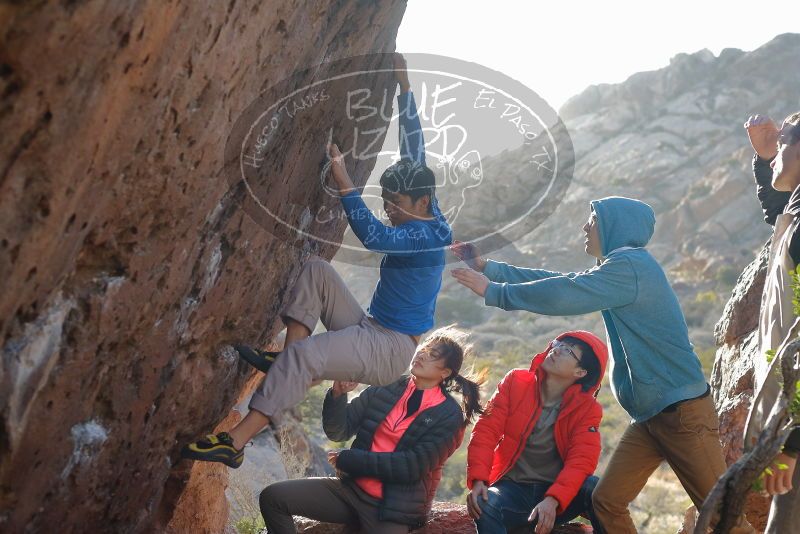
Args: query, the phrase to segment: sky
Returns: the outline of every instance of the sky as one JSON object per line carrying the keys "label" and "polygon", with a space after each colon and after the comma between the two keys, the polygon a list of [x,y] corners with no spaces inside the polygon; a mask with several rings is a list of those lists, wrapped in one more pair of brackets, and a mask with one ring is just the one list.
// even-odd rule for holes
{"label": "sky", "polygon": [[604,1],[484,0],[409,0],[397,38],[397,52],[438,54],[474,62],[499,71],[523,83],[542,97],[555,109],[590,85],[601,83],[620,83],[636,72],[659,69],[668,65],[670,59],[680,52],[691,53],[707,48],[717,55],[725,48],[737,48],[748,51],[759,47],[781,33],[800,32],[800,1],[733,1],[675,0],[668,2],[608,0]]}

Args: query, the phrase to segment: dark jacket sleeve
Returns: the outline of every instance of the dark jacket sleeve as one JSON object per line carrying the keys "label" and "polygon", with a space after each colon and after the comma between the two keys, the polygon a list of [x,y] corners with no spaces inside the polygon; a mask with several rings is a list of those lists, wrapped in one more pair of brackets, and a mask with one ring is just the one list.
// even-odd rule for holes
{"label": "dark jacket sleeve", "polygon": [[757,196],[760,202],[764,214],[764,218],[767,223],[774,226],[777,216],[782,213],[790,197],[790,193],[778,191],[773,188],[771,184],[772,176],[772,170],[770,166],[772,160],[765,160],[756,155],[753,157],[753,168],[754,176],[757,188]]}
{"label": "dark jacket sleeve", "polygon": [[444,462],[460,446],[464,433],[463,416],[457,403],[442,420],[436,422],[430,431],[424,432],[418,441],[406,450],[390,452],[373,452],[360,449],[350,449],[340,452],[337,461],[337,468],[353,477],[374,477],[386,482],[406,484],[417,482]]}
{"label": "dark jacket sleeve", "polygon": [[800,425],[791,432],[784,445],[784,449],[792,453],[796,454],[800,452]]}
{"label": "dark jacket sleeve", "polygon": [[789,247],[789,253],[792,260],[796,266],[800,264],[800,225],[795,230],[790,240]]}
{"label": "dark jacket sleeve", "polygon": [[374,394],[376,387],[370,386],[348,404],[347,395],[342,395],[337,398],[333,398],[332,387],[327,392],[323,403],[322,418],[323,430],[329,439],[336,442],[346,441],[354,435],[358,429],[370,400]]}

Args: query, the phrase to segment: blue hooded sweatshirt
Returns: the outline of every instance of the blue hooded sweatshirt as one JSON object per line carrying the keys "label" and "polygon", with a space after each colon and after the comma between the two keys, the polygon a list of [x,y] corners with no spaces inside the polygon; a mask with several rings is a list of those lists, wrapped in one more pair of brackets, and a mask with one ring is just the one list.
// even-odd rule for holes
{"label": "blue hooded sweatshirt", "polygon": [[673,403],[702,395],[708,388],[700,362],[688,337],[688,329],[677,299],[660,265],[644,247],[652,236],[656,218],[651,207],[641,201],[620,197],[609,197],[591,202],[591,207],[596,215],[603,259],[600,265],[579,273],[566,273],[514,267],[501,262],[488,261],[484,273],[491,281],[485,293],[485,304],[508,310],[525,310],[546,315],[578,315],[598,311],[602,313],[612,354],[611,381],[612,391],[620,404],[636,422],[646,421]]}

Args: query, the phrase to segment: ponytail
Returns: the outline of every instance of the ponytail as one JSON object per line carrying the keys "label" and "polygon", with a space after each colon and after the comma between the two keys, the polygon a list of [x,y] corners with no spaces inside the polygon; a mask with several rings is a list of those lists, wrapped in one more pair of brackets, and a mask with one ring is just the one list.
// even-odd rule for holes
{"label": "ponytail", "polygon": [[484,410],[480,402],[480,387],[486,381],[488,370],[485,368],[476,375],[471,374],[467,376],[457,374],[445,380],[445,384],[448,391],[455,391],[461,394],[462,398],[462,408],[464,412],[465,420],[465,426],[472,423],[476,414],[482,414]]}

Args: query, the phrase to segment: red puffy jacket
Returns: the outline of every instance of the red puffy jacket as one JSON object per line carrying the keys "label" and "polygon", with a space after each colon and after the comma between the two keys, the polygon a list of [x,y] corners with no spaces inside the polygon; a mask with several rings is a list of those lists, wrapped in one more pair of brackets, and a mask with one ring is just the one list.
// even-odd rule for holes
{"label": "red puffy jacket", "polygon": [[[548,345],[547,349],[533,358],[530,369],[513,369],[504,377],[488,404],[485,412],[474,426],[468,448],[467,467],[467,484],[470,489],[474,480],[481,480],[493,484],[503,477],[513,466],[521,454],[541,412],[539,387],[545,371],[538,369],[552,346]],[[560,410],[554,428],[556,446],[564,464],[563,469],[546,493],[559,501],[557,513],[563,512],[578,492],[586,478],[594,473],[601,451],[599,427],[602,416],[602,407],[596,399],[609,354],[605,345],[595,334],[584,331],[570,331],[559,335],[557,339],[570,336],[583,340],[591,346],[601,365],[601,374],[596,385],[585,393],[578,383],[568,388],[563,397]]]}

